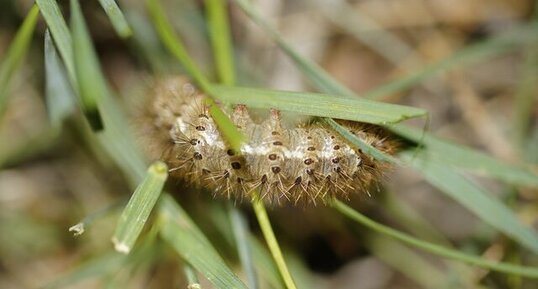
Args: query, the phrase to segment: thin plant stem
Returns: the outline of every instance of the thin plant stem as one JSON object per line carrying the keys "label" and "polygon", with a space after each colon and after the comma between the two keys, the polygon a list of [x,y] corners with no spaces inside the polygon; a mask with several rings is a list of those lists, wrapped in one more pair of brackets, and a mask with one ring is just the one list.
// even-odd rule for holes
{"label": "thin plant stem", "polygon": [[[271,224],[268,217],[266,209],[263,202],[256,196],[252,202],[253,208],[259,224],[272,256],[283,279],[284,283],[288,289],[297,289],[297,288],[284,259],[283,255],[273,231]],[[254,191],[255,195],[257,196],[258,192]]]}
{"label": "thin plant stem", "polygon": [[499,262],[490,261],[476,256],[472,256],[464,253],[418,239],[376,222],[363,215],[340,201],[336,200],[333,203],[333,207],[338,211],[355,221],[377,232],[398,240],[404,243],[415,247],[436,255],[465,262],[470,264],[475,265],[495,271],[528,277],[529,278],[538,278],[538,268],[521,266]]}

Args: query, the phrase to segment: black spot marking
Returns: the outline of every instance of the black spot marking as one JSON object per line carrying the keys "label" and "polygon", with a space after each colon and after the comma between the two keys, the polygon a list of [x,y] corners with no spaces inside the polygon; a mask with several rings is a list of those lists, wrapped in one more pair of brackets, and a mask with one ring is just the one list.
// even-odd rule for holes
{"label": "black spot marking", "polygon": [[267,182],[267,176],[264,174],[261,178],[261,183],[263,184]]}
{"label": "black spot marking", "polygon": [[271,134],[274,135],[280,135],[280,133],[276,131],[272,131]]}
{"label": "black spot marking", "polygon": [[277,141],[273,142],[273,145],[278,146],[284,145],[281,143],[283,142]]}
{"label": "black spot marking", "polygon": [[234,156],[235,154],[235,153],[232,149],[228,149],[226,153],[227,153],[228,156]]}
{"label": "black spot marking", "polygon": [[197,160],[199,160],[203,159],[202,153],[201,155],[199,152],[195,152],[193,155],[193,158]]}
{"label": "black spot marking", "polygon": [[276,160],[277,159],[277,155],[275,154],[270,154],[268,157],[269,160]]}
{"label": "black spot marking", "polygon": [[243,179],[239,177],[238,176],[237,181],[240,185],[241,184],[243,183]]}
{"label": "black spot marking", "polygon": [[294,185],[299,185],[302,181],[302,177],[300,176],[296,178],[294,182],[296,184]]}
{"label": "black spot marking", "polygon": [[195,129],[199,131],[204,131],[207,129],[203,126],[196,126]]}
{"label": "black spot marking", "polygon": [[313,175],[314,174],[314,170],[312,169],[306,169],[305,172],[309,175]]}
{"label": "black spot marking", "polygon": [[232,162],[231,165],[232,168],[236,170],[237,170],[241,168],[241,164],[238,162]]}
{"label": "black spot marking", "polygon": [[204,118],[209,119],[209,117],[205,114],[199,114],[200,119],[201,118]]}
{"label": "black spot marking", "polygon": [[335,150],[339,150],[340,148],[340,146],[338,145],[336,145],[332,148]]}
{"label": "black spot marking", "polygon": [[339,157],[336,157],[332,159],[331,162],[335,164],[339,163],[340,159]]}
{"label": "black spot marking", "polygon": [[198,143],[198,140],[194,138],[195,139],[192,139],[190,140],[190,144],[194,146]]}
{"label": "black spot marking", "polygon": [[310,158],[308,158],[304,160],[304,164],[309,165],[313,163],[314,161]]}
{"label": "black spot marking", "polygon": [[306,149],[309,151],[315,151],[316,150],[315,147],[311,146]]}
{"label": "black spot marking", "polygon": [[334,170],[335,172],[340,173],[341,172],[341,168],[339,167],[335,167]]}
{"label": "black spot marking", "polygon": [[278,174],[281,170],[281,168],[277,166],[273,166],[275,167],[271,167],[271,171],[275,174]]}
{"label": "black spot marking", "polygon": [[223,178],[227,178],[226,179],[230,177],[230,172],[227,170],[225,170],[224,173]]}
{"label": "black spot marking", "polygon": [[330,138],[333,139],[336,137],[333,135],[331,135]]}

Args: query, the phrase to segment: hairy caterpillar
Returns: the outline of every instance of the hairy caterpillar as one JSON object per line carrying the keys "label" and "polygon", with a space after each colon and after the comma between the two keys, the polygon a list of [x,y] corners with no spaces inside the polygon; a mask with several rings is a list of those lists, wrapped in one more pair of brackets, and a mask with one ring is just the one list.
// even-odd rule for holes
{"label": "hairy caterpillar", "polygon": [[[156,146],[161,158],[168,163],[171,175],[184,180],[191,184],[211,189],[217,194],[232,198],[251,198],[253,190],[257,190],[265,201],[278,203],[287,202],[297,203],[301,202],[314,203],[333,197],[347,198],[351,192],[367,192],[372,183],[379,179],[388,165],[374,159],[351,145],[330,128],[316,122],[302,124],[295,127],[286,127],[281,120],[279,111],[272,109],[269,118],[260,122],[253,121],[245,105],[237,105],[229,116],[240,131],[250,140],[242,146],[240,155],[229,149],[219,132],[216,125],[202,101],[203,95],[183,77],[167,77],[157,81],[152,91],[151,102],[145,107],[150,119],[144,135],[149,133],[161,139],[161,144]],[[375,126],[355,122],[341,121],[340,123],[365,142],[387,153],[393,153],[395,149],[394,142],[384,137],[381,129]]]}

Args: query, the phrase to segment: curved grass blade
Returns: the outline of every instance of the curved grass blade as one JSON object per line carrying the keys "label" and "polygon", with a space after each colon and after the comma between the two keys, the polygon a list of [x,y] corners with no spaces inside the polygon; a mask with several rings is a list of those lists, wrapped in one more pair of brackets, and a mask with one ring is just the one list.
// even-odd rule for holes
{"label": "curved grass blade", "polygon": [[333,95],[314,93],[283,91],[241,87],[236,87],[217,85],[213,85],[216,97],[227,102],[244,104],[250,107],[261,108],[274,108],[286,111],[296,112],[297,114],[343,119],[380,125],[400,122],[407,119],[426,116],[426,111],[422,109],[406,106],[377,102],[356,98],[340,97]]}
{"label": "curved grass blade", "polygon": [[523,225],[506,205],[486,193],[479,187],[463,177],[452,168],[437,161],[425,158],[422,154],[414,155],[410,153],[405,153],[401,156],[410,165],[421,172],[426,179],[432,184],[470,210],[487,223],[509,236],[534,252],[538,255],[538,234],[531,229]]}
{"label": "curved grass blade", "polygon": [[103,121],[98,106],[98,101],[108,92],[104,84],[105,82],[101,73],[98,59],[93,47],[81,10],[78,0],[71,0],[71,25],[73,41],[72,45],[74,54],[74,62],[76,77],[78,81],[78,91],[81,98],[82,109],[93,130],[99,131],[103,129]]}
{"label": "curved grass blade", "polygon": [[4,114],[7,103],[8,89],[13,74],[21,63],[29,47],[39,14],[39,9],[35,4],[28,13],[23,23],[17,32],[9,48],[0,65],[0,117]]}
{"label": "curved grass blade", "polygon": [[127,38],[132,35],[132,31],[123,14],[117,4],[114,0],[99,0],[99,2],[109,18],[112,24],[118,35],[122,38]]}
{"label": "curved grass blade", "polygon": [[462,253],[458,251],[450,249],[428,242],[423,241],[401,232],[376,222],[374,220],[370,219],[343,203],[337,200],[335,200],[333,204],[334,208],[351,219],[377,232],[418,248],[436,255],[465,262],[470,264],[475,265],[495,271],[523,276],[529,278],[538,279],[538,268],[514,265],[500,262],[495,262],[478,257]]}
{"label": "curved grass blade", "polygon": [[167,243],[174,248],[177,253],[194,268],[205,276],[215,287],[224,289],[233,288],[247,288],[224,262],[217,252],[200,230],[182,209],[175,202],[170,196],[164,194],[159,204],[159,224],[161,228],[160,234]]}
{"label": "curved grass blade", "polygon": [[130,252],[150,214],[160,195],[168,175],[167,165],[161,162],[156,162],[149,167],[145,178],[141,184],[136,189],[121,215],[112,240],[117,251],[126,254]]}

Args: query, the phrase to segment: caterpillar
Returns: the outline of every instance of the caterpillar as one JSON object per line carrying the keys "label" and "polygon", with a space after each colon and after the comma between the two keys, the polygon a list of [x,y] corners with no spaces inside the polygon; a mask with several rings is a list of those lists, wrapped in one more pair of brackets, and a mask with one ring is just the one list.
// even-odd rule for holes
{"label": "caterpillar", "polygon": [[[315,204],[319,201],[325,202],[330,198],[349,198],[350,194],[358,192],[369,192],[371,185],[379,180],[389,165],[376,160],[352,145],[332,129],[318,122],[306,122],[289,127],[282,121],[279,110],[271,109],[268,119],[260,121],[254,121],[245,105],[236,105],[228,115],[241,133],[249,138],[242,146],[240,152],[235,152],[228,147],[202,100],[203,95],[183,76],[168,76],[158,80],[150,91],[150,102],[145,107],[149,120],[144,134],[154,135],[153,140],[161,140],[157,147],[160,158],[168,164],[171,176],[178,178],[192,185],[212,189],[215,194],[236,199],[251,199],[255,190],[265,202],[281,204],[287,202],[294,204],[302,202]],[[388,138],[379,127],[362,123],[346,121],[338,122],[365,142],[386,153],[393,154],[396,149],[395,142]]]}

